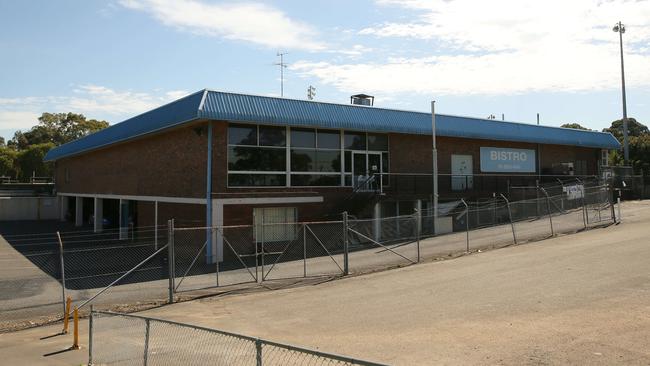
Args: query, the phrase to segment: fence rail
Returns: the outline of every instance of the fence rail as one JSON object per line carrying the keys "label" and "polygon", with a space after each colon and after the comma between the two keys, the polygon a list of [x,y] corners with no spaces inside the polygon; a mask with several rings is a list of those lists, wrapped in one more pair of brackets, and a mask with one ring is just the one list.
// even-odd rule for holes
{"label": "fence rail", "polygon": [[225,291],[242,288],[254,288],[263,282],[317,280],[414,264],[423,260],[460,255],[465,253],[523,243],[610,223],[616,220],[612,192],[608,187],[568,184],[558,187],[516,188],[528,199],[512,200],[503,195],[472,202],[461,200],[440,203],[435,212],[430,208],[399,216],[365,219],[344,215],[337,221],[291,222],[263,222],[253,225],[176,228],[172,219],[167,226],[143,227],[121,236],[119,230],[107,230],[103,233],[81,232],[50,233],[27,235],[3,235],[15,256],[16,264],[23,260],[23,269],[15,278],[7,277],[0,281],[14,296],[9,299],[0,299],[0,331],[14,329],[17,322],[23,325],[60,319],[66,296],[70,296],[78,307],[93,304],[97,308],[134,310],[204,294],[198,291]]}
{"label": "fence rail", "polygon": [[89,324],[89,365],[171,364],[194,365],[245,365],[266,366],[307,365],[346,365],[381,366],[382,364],[281,343],[224,331],[165,320],[135,315],[91,310]]}

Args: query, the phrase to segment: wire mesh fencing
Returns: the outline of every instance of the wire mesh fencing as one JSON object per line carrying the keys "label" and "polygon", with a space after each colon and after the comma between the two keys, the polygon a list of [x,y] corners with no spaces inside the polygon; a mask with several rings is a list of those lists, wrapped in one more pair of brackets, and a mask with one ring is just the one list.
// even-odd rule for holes
{"label": "wire mesh fencing", "polygon": [[0,283],[4,296],[0,295],[0,331],[17,329],[59,320],[64,316],[66,298],[70,297],[79,307],[102,291],[95,303],[109,308],[120,307],[149,301],[156,302],[167,298],[167,258],[164,250],[159,250],[166,245],[166,227],[144,227],[136,230],[109,229],[96,233],[86,228],[53,233],[3,234],[0,246],[8,264]]}
{"label": "wire mesh fencing", "polygon": [[97,365],[146,365],[151,364],[180,365],[254,365],[258,366],[303,365],[360,365],[375,366],[380,364],[343,356],[336,355],[238,334],[164,320],[139,316],[92,310],[90,319],[89,358],[88,364]]}
{"label": "wire mesh fencing", "polygon": [[349,271],[354,272],[363,272],[387,267],[400,266],[417,263],[420,257],[420,251],[418,231],[418,215],[407,215],[375,219],[357,219],[347,220],[347,238],[349,254]]}
{"label": "wire mesh fencing", "polygon": [[91,303],[102,309],[134,310],[175,300],[174,295],[185,294],[188,299],[200,294],[191,291],[235,285],[253,289],[266,281],[340,276],[414,264],[424,259],[440,258],[531,241],[611,223],[616,219],[611,190],[608,186],[565,184],[553,195],[540,187],[536,193],[529,192],[530,199],[512,201],[500,194],[474,203],[461,200],[440,203],[435,209],[415,210],[412,214],[368,219],[343,215],[341,220],[318,222],[262,222],[252,225],[174,228],[173,220],[166,226],[103,230],[100,234],[87,230],[26,234],[1,232],[0,248],[8,266],[4,270],[0,285],[4,290],[0,296],[0,331],[62,319],[66,297],[71,297],[82,310]]}

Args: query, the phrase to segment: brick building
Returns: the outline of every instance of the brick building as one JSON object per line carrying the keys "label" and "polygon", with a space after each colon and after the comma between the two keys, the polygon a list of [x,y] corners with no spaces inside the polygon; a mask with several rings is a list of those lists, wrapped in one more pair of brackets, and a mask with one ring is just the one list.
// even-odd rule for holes
{"label": "brick building", "polygon": [[[97,231],[101,231],[107,217],[116,226],[125,227],[130,221],[137,226],[159,225],[174,217],[180,225],[204,225],[207,221],[215,225],[252,224],[255,217],[273,221],[313,220],[338,217],[345,210],[373,217],[412,213],[415,207],[427,208],[433,200],[432,114],[378,108],[369,106],[325,103],[203,90],[52,150],[45,159],[55,163],[56,192],[61,198],[61,217],[82,224],[91,220]],[[530,185],[571,175],[577,177],[598,175],[608,149],[618,149],[620,145],[611,134],[596,132],[435,114],[439,199],[486,197],[494,192],[507,193],[511,185]]]}

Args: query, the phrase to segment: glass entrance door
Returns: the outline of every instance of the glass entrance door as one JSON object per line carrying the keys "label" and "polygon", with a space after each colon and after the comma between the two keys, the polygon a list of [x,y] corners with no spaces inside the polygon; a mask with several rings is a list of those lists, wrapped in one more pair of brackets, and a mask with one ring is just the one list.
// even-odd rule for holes
{"label": "glass entrance door", "polygon": [[382,157],[380,153],[353,152],[352,163],[353,183],[353,187],[358,190],[381,190]]}
{"label": "glass entrance door", "polygon": [[369,189],[379,191],[381,191],[382,171],[382,158],[381,153],[367,153],[368,161],[368,166],[369,176],[371,177],[370,182],[369,180],[370,185]]}

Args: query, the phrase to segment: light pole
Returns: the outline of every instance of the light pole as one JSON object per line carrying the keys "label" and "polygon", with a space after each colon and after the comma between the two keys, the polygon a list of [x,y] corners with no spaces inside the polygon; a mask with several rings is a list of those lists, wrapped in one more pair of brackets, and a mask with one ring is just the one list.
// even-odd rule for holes
{"label": "light pole", "polygon": [[621,69],[622,91],[623,118],[623,125],[624,147],[624,163],[627,167],[629,160],[628,128],[627,120],[626,99],[625,83],[623,49],[622,35],[625,31],[625,27],[620,21],[613,27],[613,31],[619,33],[620,49]]}

